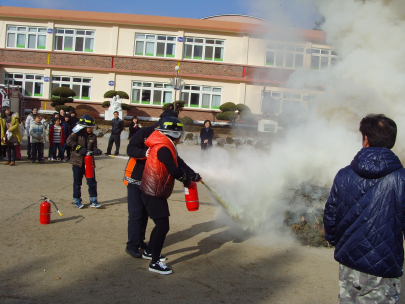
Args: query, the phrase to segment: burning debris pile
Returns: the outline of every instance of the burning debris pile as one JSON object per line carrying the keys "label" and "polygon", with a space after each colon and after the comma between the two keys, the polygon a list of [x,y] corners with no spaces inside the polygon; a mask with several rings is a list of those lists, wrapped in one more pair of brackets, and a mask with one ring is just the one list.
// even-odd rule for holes
{"label": "burning debris pile", "polygon": [[310,185],[306,185],[299,189],[293,189],[292,191],[293,195],[289,203],[289,210],[286,211],[285,216],[285,223],[290,226],[293,233],[302,245],[307,245],[317,247],[328,247],[329,245],[324,236],[323,214],[324,206],[329,196],[329,188]]}

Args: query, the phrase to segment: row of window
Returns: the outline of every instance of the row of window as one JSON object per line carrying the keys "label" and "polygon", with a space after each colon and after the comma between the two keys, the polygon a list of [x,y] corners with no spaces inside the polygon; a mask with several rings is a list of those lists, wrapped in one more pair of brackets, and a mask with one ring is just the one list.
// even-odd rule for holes
{"label": "row of window", "polygon": [[[176,44],[177,37],[168,35],[136,34],[135,39],[134,56],[142,56],[175,58]],[[221,39],[214,39],[190,37],[186,37],[184,41],[184,53],[183,58],[188,59],[208,61],[224,61],[225,40]],[[81,52],[94,52],[95,32],[91,30],[63,29],[55,29],[54,42],[54,50],[62,51]],[[15,26],[9,25],[7,28],[7,47],[11,48],[46,49],[46,37],[47,29],[41,27]],[[274,44],[266,44],[265,66],[270,66],[290,68],[301,68],[304,64],[305,47]],[[306,51],[311,52],[311,69],[318,70],[328,68],[336,63],[338,56],[336,52],[326,49],[320,49],[314,48]]]}
{"label": "row of window", "polygon": [[310,111],[313,105],[316,95],[307,95],[296,93],[284,92],[270,91],[266,90],[262,92],[262,96],[261,109],[262,113],[273,113],[277,115],[288,108],[293,109],[298,109],[298,110],[302,109],[302,102],[307,100],[308,104],[308,108]]}
{"label": "row of window", "polygon": [[[131,104],[156,105],[162,106],[167,103],[173,103],[173,86],[164,83],[141,81],[132,81],[132,87]],[[218,109],[221,104],[222,96],[222,87],[217,87],[190,85],[182,86],[180,99],[185,101],[185,107],[211,109]],[[12,73],[6,73],[4,79],[4,85],[17,85],[21,86],[23,95],[27,97],[43,97],[43,91],[44,75]],[[61,87],[68,87],[76,93],[73,99],[90,100],[91,96],[92,79],[83,77],[59,76],[52,76],[51,91],[56,88]]]}

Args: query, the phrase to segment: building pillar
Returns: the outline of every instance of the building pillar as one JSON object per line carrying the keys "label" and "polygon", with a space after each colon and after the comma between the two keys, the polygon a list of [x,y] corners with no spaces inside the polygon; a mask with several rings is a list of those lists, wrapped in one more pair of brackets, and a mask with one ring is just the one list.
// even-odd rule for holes
{"label": "building pillar", "polygon": [[242,44],[241,53],[242,51],[241,58],[241,64],[246,65],[248,64],[248,60],[249,44],[249,36],[245,35],[242,39]]}
{"label": "building pillar", "polygon": [[238,103],[242,104],[246,104],[246,83],[240,83],[239,88],[239,99]]}
{"label": "building pillar", "polygon": [[114,25],[112,28],[111,43],[111,51],[110,49],[111,55],[117,55],[118,44],[119,30],[119,26]]}
{"label": "building pillar", "polygon": [[6,37],[6,39],[0,39],[0,48],[4,48],[6,47],[7,33],[7,26],[5,21],[0,21],[0,27],[2,30],[0,33],[1,37]]}
{"label": "building pillar", "polygon": [[47,29],[47,30],[52,29],[52,33],[47,33],[46,45],[46,49],[47,51],[51,51],[53,50],[54,38],[54,34],[55,30],[54,26],[54,22],[48,22]]}
{"label": "building pillar", "polygon": [[[185,39],[184,35],[184,31],[178,31],[178,35],[176,46],[176,50],[175,59],[179,60],[183,59],[184,45],[184,39]],[[179,42],[178,40],[179,40],[178,38],[183,38],[183,42]]]}

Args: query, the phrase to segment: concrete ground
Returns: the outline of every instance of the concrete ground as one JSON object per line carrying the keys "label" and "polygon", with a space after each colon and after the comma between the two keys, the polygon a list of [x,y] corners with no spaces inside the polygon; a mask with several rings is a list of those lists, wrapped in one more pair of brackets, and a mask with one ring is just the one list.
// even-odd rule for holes
{"label": "concrete ground", "polygon": [[[70,164],[46,162],[42,165],[29,163],[26,158],[26,151],[22,150],[23,159],[14,167],[0,165],[1,180],[0,185],[0,303],[289,303],[338,303],[338,264],[333,260],[333,249],[304,247],[297,244],[280,245],[263,242],[263,238],[251,235],[236,227],[230,228],[217,215],[220,208],[203,186],[199,184],[200,210],[196,212],[188,212],[185,206],[183,190],[178,181],[169,202],[171,214],[170,229],[162,253],[168,257],[167,263],[175,272],[171,275],[165,276],[148,271],[148,260],[134,259],[124,252],[127,239],[127,219],[126,188],[122,182],[125,160],[101,156],[96,158],[99,201],[103,207],[99,209],[88,208],[87,185],[82,186],[82,196],[87,208],[77,209],[72,203],[72,170]],[[55,201],[63,216],[59,216],[52,205],[51,225],[40,225],[39,220],[40,195],[44,195]],[[99,147],[105,152],[107,142],[104,138],[99,140]],[[198,153],[198,147],[180,145],[178,150],[195,149]],[[125,154],[127,141],[123,140],[121,152]],[[148,226],[147,239],[154,225],[151,221]]]}

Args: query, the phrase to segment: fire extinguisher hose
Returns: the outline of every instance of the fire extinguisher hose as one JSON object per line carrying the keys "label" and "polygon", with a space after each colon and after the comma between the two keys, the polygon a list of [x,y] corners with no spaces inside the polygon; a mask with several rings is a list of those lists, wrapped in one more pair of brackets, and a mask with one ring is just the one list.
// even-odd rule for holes
{"label": "fire extinguisher hose", "polygon": [[215,190],[208,186],[205,182],[201,180],[201,182],[213,196],[218,203],[222,206],[228,216],[237,223],[241,225],[245,230],[249,227],[244,222],[241,216],[233,209],[231,207]]}
{"label": "fire extinguisher hose", "polygon": [[44,196],[40,195],[43,197],[41,198],[49,202],[53,203],[53,204],[55,207],[55,208],[60,216],[64,216],[62,214],[57,207],[55,203],[56,202],[53,202],[53,201],[49,199]]}

